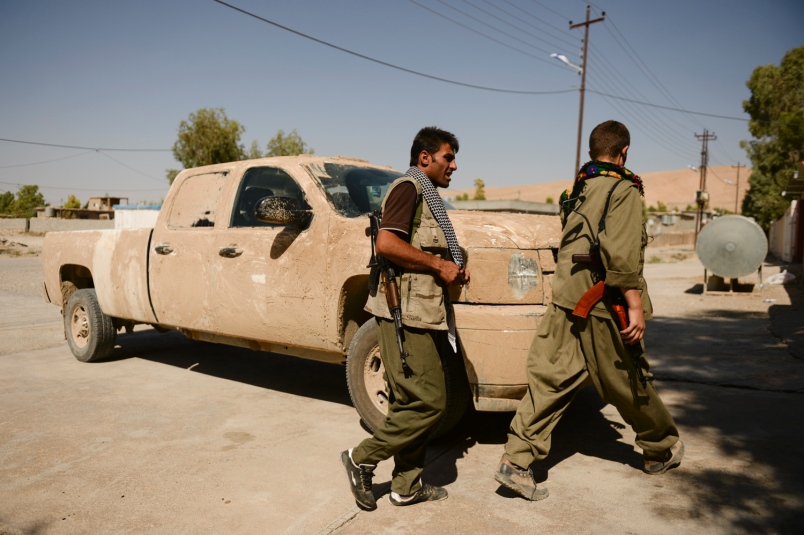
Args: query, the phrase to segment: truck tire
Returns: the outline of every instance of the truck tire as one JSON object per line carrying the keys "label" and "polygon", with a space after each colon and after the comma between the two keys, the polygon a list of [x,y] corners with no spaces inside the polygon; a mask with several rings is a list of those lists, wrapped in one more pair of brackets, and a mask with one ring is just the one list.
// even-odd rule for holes
{"label": "truck tire", "polygon": [[[375,319],[373,318],[362,325],[353,338],[348,352],[346,371],[348,389],[354,406],[366,426],[373,432],[378,428],[387,415],[389,400],[388,386],[384,378],[384,367],[381,359]],[[447,406],[444,414],[434,430],[434,437],[446,434],[460,421],[470,401],[471,397],[463,361],[460,355],[452,354],[451,350],[441,352],[446,356],[443,360],[447,395]]]}
{"label": "truck tire", "polygon": [[64,324],[67,341],[72,352],[79,361],[86,362],[96,362],[108,356],[114,348],[117,332],[112,318],[103,313],[98,302],[94,289],[82,289],[74,292],[68,301],[64,311]]}

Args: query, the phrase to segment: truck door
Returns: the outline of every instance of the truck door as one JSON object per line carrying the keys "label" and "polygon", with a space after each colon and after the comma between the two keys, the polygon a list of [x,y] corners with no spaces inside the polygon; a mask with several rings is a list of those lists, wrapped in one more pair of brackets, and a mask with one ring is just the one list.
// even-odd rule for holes
{"label": "truck door", "polygon": [[159,218],[153,233],[149,256],[149,281],[152,304],[159,323],[167,325],[211,332],[213,328],[213,263],[215,239],[215,226],[227,180],[227,172],[194,175],[184,179],[167,207],[168,212]]}
{"label": "truck door", "polygon": [[[325,298],[328,213],[322,209],[315,210],[297,181],[285,170],[279,167],[260,166],[248,169],[240,182],[228,225],[217,234],[214,268],[216,315],[216,333],[242,338],[315,349],[332,349],[326,341],[326,308]],[[254,206],[261,199],[270,196],[292,197],[305,209],[313,209],[313,218],[306,228],[266,224],[254,219]]]}

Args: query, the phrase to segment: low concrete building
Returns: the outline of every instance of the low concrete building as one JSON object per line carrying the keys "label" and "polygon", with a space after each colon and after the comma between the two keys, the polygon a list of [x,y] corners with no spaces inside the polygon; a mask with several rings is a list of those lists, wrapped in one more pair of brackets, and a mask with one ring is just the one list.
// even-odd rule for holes
{"label": "low concrete building", "polygon": [[521,213],[548,215],[559,215],[559,208],[557,204],[547,203],[542,203],[518,200],[470,200],[466,201],[450,200],[447,202],[457,210],[472,210],[494,212]]}
{"label": "low concrete building", "polygon": [[37,218],[89,219],[100,220],[109,220],[114,219],[114,215],[113,205],[119,205],[124,200],[127,204],[129,199],[126,197],[116,197],[107,196],[103,197],[90,197],[85,208],[80,208],[76,209],[51,206],[37,208]]}

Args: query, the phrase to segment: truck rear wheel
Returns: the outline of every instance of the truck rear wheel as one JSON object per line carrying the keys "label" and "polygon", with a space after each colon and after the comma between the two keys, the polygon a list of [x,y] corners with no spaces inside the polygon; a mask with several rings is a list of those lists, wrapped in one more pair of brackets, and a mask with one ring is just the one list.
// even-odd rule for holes
{"label": "truck rear wheel", "polygon": [[[384,367],[381,359],[375,320],[372,318],[361,326],[353,338],[348,353],[346,371],[348,388],[354,406],[366,426],[373,432],[378,428],[387,415],[389,402],[388,386],[384,378]],[[451,354],[451,350],[442,352],[446,355],[443,360],[446,384],[447,400],[447,407],[434,432],[434,436],[444,435],[460,421],[471,399],[463,359],[458,355]]]}
{"label": "truck rear wheel", "polygon": [[76,291],[70,296],[64,311],[64,322],[65,332],[68,344],[75,357],[81,362],[94,362],[102,359],[111,353],[115,343],[117,333],[112,318],[103,313],[98,302],[94,289],[82,289]]}

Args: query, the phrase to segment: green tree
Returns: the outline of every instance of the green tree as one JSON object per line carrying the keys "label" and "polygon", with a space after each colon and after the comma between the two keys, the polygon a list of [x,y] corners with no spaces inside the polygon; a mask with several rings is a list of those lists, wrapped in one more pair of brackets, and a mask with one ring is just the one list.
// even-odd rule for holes
{"label": "green tree", "polygon": [[295,129],[287,135],[281,128],[277,133],[275,137],[268,142],[267,147],[266,157],[284,156],[292,156],[302,154],[314,154],[314,149],[309,148]]}
{"label": "green tree", "polygon": [[15,197],[13,193],[9,191],[0,194],[0,214],[9,214],[13,213],[15,200]]}
{"label": "green tree", "polygon": [[81,203],[79,199],[74,195],[70,194],[66,202],[64,202],[62,208],[64,209],[62,213],[62,217],[72,219],[77,216],[73,210],[81,208]]}
{"label": "green tree", "polygon": [[553,197],[549,196],[545,198],[545,203],[550,204],[554,204],[554,200]]}
{"label": "green tree", "polygon": [[657,201],[657,207],[656,211],[661,212],[667,212],[668,210],[666,204],[661,201]]}
{"label": "green tree", "polygon": [[743,102],[743,108],[750,115],[749,130],[755,139],[741,143],[753,163],[747,191],[742,206],[743,214],[754,217],[759,225],[767,231],[772,223],[782,216],[790,201],[781,196],[804,153],[804,46],[787,51],[780,65],[763,65],[756,68],[746,84],[752,93],[750,99]]}
{"label": "green tree", "polygon": [[458,201],[467,201],[469,200],[469,196],[468,193],[463,193],[465,194],[460,194],[456,195],[455,200]]}
{"label": "green tree", "polygon": [[36,208],[45,205],[45,201],[43,195],[39,190],[38,185],[24,185],[19,188],[17,193],[13,211],[17,216],[29,218],[36,216]]}
{"label": "green tree", "polygon": [[476,178],[474,181],[475,191],[474,195],[471,200],[486,200],[485,191],[485,185],[484,181],[480,178]]}
{"label": "green tree", "polygon": [[263,155],[257,140],[253,140],[249,151],[246,155],[247,159],[258,159],[263,157]]}
{"label": "green tree", "polygon": [[[246,154],[240,139],[245,129],[241,124],[234,120],[228,119],[223,108],[201,108],[197,112],[189,114],[189,119],[181,121],[178,131],[178,138],[173,147],[173,156],[186,168],[195,167],[240,160],[245,158]],[[171,184],[180,170],[167,169],[167,177]]]}
{"label": "green tree", "polygon": [[67,201],[63,204],[63,208],[68,209],[81,209],[81,202],[75,195],[71,194],[68,197]]}

